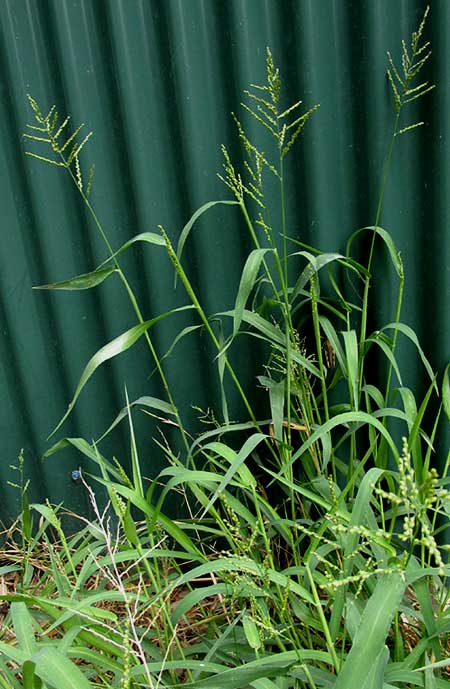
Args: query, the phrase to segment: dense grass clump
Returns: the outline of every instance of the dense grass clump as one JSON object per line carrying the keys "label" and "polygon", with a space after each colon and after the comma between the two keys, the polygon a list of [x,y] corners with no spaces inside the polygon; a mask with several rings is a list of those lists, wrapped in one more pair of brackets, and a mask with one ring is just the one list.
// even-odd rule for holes
{"label": "dense grass clump", "polygon": [[[47,457],[70,444],[91,461],[92,473],[77,475],[87,493],[94,517],[64,514],[74,525],[68,533],[61,528],[62,506],[28,503],[26,481],[16,483],[22,495],[22,513],[9,535],[0,572],[6,619],[0,640],[0,686],[10,689],[117,687],[121,688],[186,686],[197,689],[369,689],[450,686],[447,676],[449,628],[446,545],[441,544],[450,509],[448,463],[434,453],[439,424],[450,419],[450,392],[448,368],[439,383],[413,331],[401,318],[404,278],[403,262],[391,234],[379,225],[391,159],[400,138],[422,124],[408,121],[408,104],[433,88],[420,75],[431,53],[423,37],[426,15],[408,46],[403,42],[400,67],[389,54],[388,76],[393,95],[393,126],[373,224],[351,234],[345,253],[319,251],[290,236],[285,213],[285,163],[318,106],[285,103],[280,74],[268,49],[265,83],[246,90],[243,108],[268,133],[272,149],[263,152],[235,116],[237,131],[245,156],[238,164],[224,147],[221,177],[233,198],[206,204],[196,212],[175,240],[164,230],[139,234],[114,251],[89,199],[94,168],[85,176],[80,158],[89,139],[52,109],[46,114],[30,96],[34,119],[26,135],[29,156],[67,171],[108,247],[108,258],[92,272],[40,289],[87,289],[119,277],[136,316],[136,325],[104,346],[88,361],[68,408],[54,432],[61,428],[97,367],[144,339],[161,382],[162,398],[146,397],[126,402],[108,432],[126,418],[131,432],[131,472],[102,454],[101,443],[65,437],[48,450]],[[182,252],[197,219],[219,202],[237,206],[253,246],[244,265],[233,309],[209,315],[196,295]],[[195,438],[185,427],[165,374],[166,357],[157,353],[149,327],[181,310],[192,313],[192,324],[180,331],[174,344],[199,328],[209,337],[217,355],[210,365],[220,384],[221,408],[210,410],[208,430]],[[136,242],[167,255],[187,296],[186,306],[147,320],[122,268],[120,255]],[[167,441],[158,442],[168,462],[154,482],[144,480],[133,427],[133,407],[149,411],[178,428],[181,451],[175,451]],[[398,281],[398,295],[392,320],[370,333],[371,289],[377,280],[373,258],[384,245]],[[256,408],[230,353],[246,336],[265,343],[257,384],[263,399]],[[423,400],[402,384],[397,339],[406,337],[415,347],[429,383]],[[231,385],[240,397],[246,417],[233,419],[227,393]],[[385,361],[385,380],[374,380],[369,368],[374,352]],[[174,495],[187,516],[176,520],[167,516],[166,499]],[[365,264],[352,257],[353,247],[367,236],[369,241]],[[100,508],[94,490],[100,484],[108,494],[108,507]],[[266,190],[277,186],[278,202]]]}

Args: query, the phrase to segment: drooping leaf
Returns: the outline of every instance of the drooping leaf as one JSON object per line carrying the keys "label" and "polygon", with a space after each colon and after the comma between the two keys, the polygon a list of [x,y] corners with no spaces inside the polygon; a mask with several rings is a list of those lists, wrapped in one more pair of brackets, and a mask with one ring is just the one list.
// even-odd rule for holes
{"label": "drooping leaf", "polygon": [[438,389],[435,379],[435,374],[419,343],[417,336],[413,329],[405,324],[400,322],[393,322],[395,323],[390,323],[383,327],[382,330],[398,330],[409,339],[415,346],[426,370],[431,380],[434,381],[434,385],[437,393]]}
{"label": "drooping leaf", "polygon": [[381,422],[372,414],[360,411],[352,411],[350,412],[344,412],[328,420],[312,433],[309,437],[293,455],[289,461],[283,467],[282,471],[284,472],[315,443],[319,441],[324,434],[328,433],[334,428],[340,425],[354,424],[355,428],[362,424],[373,425],[384,437],[393,454],[395,461],[398,462],[399,458],[399,454],[395,443],[391,435]]}
{"label": "drooping leaf", "polygon": [[[230,466],[235,468],[233,476],[237,474],[240,478],[242,484],[248,488],[252,487],[256,488],[256,481],[253,475],[245,464],[241,462],[236,467],[236,462],[241,453],[237,454],[234,450],[223,443],[219,442],[214,442],[205,446],[205,450],[211,451],[224,458],[230,465]],[[243,461],[248,455],[246,454],[247,448],[243,455]],[[260,441],[255,441],[256,445]],[[251,448],[254,443],[250,443]],[[218,478],[220,479],[220,474],[218,474]]]}
{"label": "drooping leaf", "polygon": [[61,427],[70,414],[83,388],[99,366],[105,362],[119,355],[128,349],[150,328],[155,319],[141,323],[126,331],[114,339],[97,351],[95,355],[90,359],[83,372],[78,383],[76,390],[65,414],[50,435],[50,437]]}
{"label": "drooping leaf", "polygon": [[128,409],[135,406],[140,406],[149,408],[168,415],[173,416],[175,413],[170,404],[158,398],[147,396],[143,396],[134,401],[129,403],[129,406],[122,408],[122,409],[108,428],[98,439],[95,443],[98,443],[106,437],[128,414]]}
{"label": "drooping leaf", "polygon": [[107,263],[123,252],[127,249],[134,244],[138,242],[143,242],[165,247],[165,242],[162,236],[158,234],[150,232],[144,232],[146,233],[141,233],[135,236],[124,244],[115,252],[110,256],[102,262],[98,268],[100,268]]}
{"label": "drooping leaf", "polygon": [[198,550],[192,541],[176,523],[172,520],[156,510],[154,506],[147,502],[137,491],[126,486],[108,481],[96,476],[95,480],[103,485],[113,487],[117,493],[129,501],[147,517],[159,523],[175,541],[193,555],[198,555]]}
{"label": "drooping leaf", "polygon": [[115,268],[112,267],[101,270],[97,270],[89,273],[79,275],[67,280],[39,286],[34,286],[33,289],[46,290],[61,290],[78,291],[92,288],[102,283],[106,278],[119,271]]}
{"label": "drooping leaf", "polygon": [[90,459],[100,465],[100,467],[107,467],[109,473],[120,481],[122,476],[115,466],[99,453],[97,448],[89,443],[83,438],[74,438],[66,437],[57,442],[44,453],[43,457],[46,458],[67,447],[73,447]]}
{"label": "drooping leaf", "polygon": [[347,254],[349,254],[352,243],[361,233],[368,232],[374,232],[380,236],[384,242],[388,250],[392,263],[397,274],[401,279],[403,276],[403,263],[399,252],[390,234],[384,229],[380,227],[368,226],[369,227],[360,228],[352,234],[347,243]]}
{"label": "drooping leaf", "polygon": [[[245,430],[251,430],[255,428],[255,424],[252,420],[247,422],[227,424],[206,432],[197,437],[192,444],[189,450],[188,459],[190,459],[194,453],[195,450],[205,442],[210,439],[218,436],[222,436],[228,433],[237,432]],[[271,423],[271,419],[267,419],[263,420],[258,420],[258,426],[262,427]]]}
{"label": "drooping leaf", "polygon": [[[263,339],[272,343],[277,347],[284,349],[286,344],[285,337],[282,331],[257,313],[244,309],[242,315],[242,321],[253,327],[263,335]],[[319,370],[308,358],[293,350],[291,353],[292,360],[298,363],[315,376],[320,377],[321,375]],[[216,314],[219,316],[227,316],[234,317],[234,310]]]}
{"label": "drooping leaf", "polygon": [[376,333],[366,339],[366,342],[376,344],[382,351],[391,364],[394,370],[398,380],[399,384],[402,385],[402,380],[400,371],[395,357],[391,347],[385,340],[381,334]]}
{"label": "drooping leaf", "polygon": [[238,201],[230,200],[209,201],[196,210],[188,222],[184,227],[179,238],[176,251],[177,257],[180,260],[185,243],[192,228],[198,218],[211,208],[217,205],[239,205]]}
{"label": "drooping leaf", "polygon": [[336,253],[326,253],[315,256],[306,251],[300,251],[291,255],[298,255],[302,256],[308,260],[308,264],[302,272],[295,285],[291,296],[292,302],[299,295],[311,278],[314,275],[320,271],[324,267],[330,263],[338,260],[339,259],[346,259],[343,255]]}
{"label": "drooping leaf", "polygon": [[[205,515],[215,502],[221,493],[226,487],[251,453],[267,436],[261,433],[255,433],[246,440],[239,453],[235,454],[233,461],[213,495],[209,501],[207,506],[202,513]],[[214,443],[214,450],[220,454],[222,450],[222,443]]]}
{"label": "drooping leaf", "polygon": [[90,378],[100,365],[124,352],[134,345],[141,336],[151,327],[156,323],[166,317],[180,311],[193,308],[191,304],[186,306],[177,308],[139,324],[126,331],[105,345],[90,359],[83,372],[78,383],[76,390],[66,412],[50,435],[50,438],[61,427],[70,414],[82,390]]}

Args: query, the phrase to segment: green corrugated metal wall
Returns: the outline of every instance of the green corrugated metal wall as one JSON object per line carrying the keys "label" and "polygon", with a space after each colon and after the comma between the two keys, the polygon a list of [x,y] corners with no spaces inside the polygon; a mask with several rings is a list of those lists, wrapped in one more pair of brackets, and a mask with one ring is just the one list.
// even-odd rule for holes
{"label": "green corrugated metal wall", "polygon": [[[175,235],[202,202],[229,196],[215,175],[221,166],[220,143],[233,147],[236,136],[229,112],[238,108],[242,90],[251,82],[263,82],[266,45],[270,45],[293,99],[302,98],[306,107],[321,102],[291,166],[288,211],[290,233],[330,251],[342,250],[352,229],[373,223],[381,167],[392,123],[391,97],[385,75],[388,48],[398,57],[401,37],[407,38],[420,21],[426,4],[410,0],[0,0],[0,184],[1,218],[0,266],[1,516],[7,520],[16,512],[16,493],[5,486],[20,448],[24,447],[28,475],[32,478],[33,499],[46,497],[83,509],[83,497],[71,479],[71,470],[80,464],[80,456],[68,450],[42,464],[40,457],[47,447],[46,437],[67,406],[86,361],[99,347],[136,322],[119,284],[111,280],[92,292],[51,294],[31,291],[31,287],[92,270],[105,256],[103,245],[68,179],[61,172],[24,157],[21,135],[31,117],[25,94],[31,93],[45,109],[53,104],[95,132],[86,157],[97,164],[92,200],[114,246],[161,223]],[[392,233],[403,254],[407,276],[404,320],[417,329],[436,369],[450,359],[450,136],[450,1],[433,0],[425,37],[432,41],[433,55],[427,77],[438,85],[415,110],[427,125],[403,140],[396,152],[381,224]],[[209,311],[230,306],[249,243],[235,211],[223,207],[202,220],[190,240],[187,263]],[[60,435],[98,437],[124,403],[124,380],[132,399],[144,394],[162,395],[156,379],[146,380],[151,368],[142,345],[96,373]],[[180,289],[174,294],[172,270],[168,261],[152,249],[132,252],[124,260],[147,317],[186,302]],[[201,337],[180,346],[167,368],[184,415],[194,403],[205,407],[215,393],[202,361],[207,354]],[[141,418],[139,435],[147,474],[154,475],[162,462],[150,442],[156,426]],[[125,461],[127,446],[125,428],[104,449]],[[154,331],[157,349],[164,351],[181,322]],[[390,302],[390,276],[386,274],[378,297],[381,312]],[[413,356],[407,360],[409,382],[421,386],[420,371]],[[250,383],[255,375],[251,350],[241,355]]]}

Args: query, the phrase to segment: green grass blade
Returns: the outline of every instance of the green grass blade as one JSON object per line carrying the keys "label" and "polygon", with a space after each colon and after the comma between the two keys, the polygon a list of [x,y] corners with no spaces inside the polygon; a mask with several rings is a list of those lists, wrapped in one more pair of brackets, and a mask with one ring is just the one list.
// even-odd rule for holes
{"label": "green grass blade", "polygon": [[22,667],[23,689],[41,689],[42,685],[42,681],[35,673],[36,666],[34,662],[29,660],[24,663]]}
{"label": "green grass blade", "polygon": [[94,477],[96,481],[107,487],[113,487],[123,497],[128,500],[146,516],[160,524],[162,528],[166,530],[169,535],[173,537],[178,544],[194,555],[198,555],[199,551],[191,540],[176,523],[164,515],[156,511],[154,507],[143,497],[135,490],[123,485],[116,483],[112,483],[99,477]]}
{"label": "green grass blade", "polygon": [[432,393],[436,385],[436,379],[434,378],[419,408],[409,435],[408,442],[408,446],[413,456],[414,469],[415,469],[417,480],[421,483],[423,479],[423,473],[422,450],[419,438],[419,434],[421,429],[421,425]]}
{"label": "green grass blade", "polygon": [[[203,323],[202,323],[200,324],[186,327],[178,333],[172,342],[168,350],[160,358],[160,362],[169,357],[172,353],[178,343],[188,335],[195,331],[200,330],[205,327]],[[151,378],[156,368],[155,368],[148,378]]]}
{"label": "green grass blade", "polygon": [[[242,316],[242,320],[249,325],[253,327],[261,333],[267,341],[271,342],[280,347],[284,350],[286,344],[285,337],[280,329],[276,327],[258,314],[248,310],[244,309]],[[292,350],[291,355],[292,359],[298,363],[311,373],[317,377],[321,376],[319,369],[307,358]],[[229,316],[234,317],[234,310],[216,314],[219,316]]]}
{"label": "green grass blade", "polygon": [[[205,446],[204,450],[209,450],[224,458],[234,468],[233,477],[237,474],[245,487],[256,487],[256,482],[252,474],[243,462],[249,454],[244,451],[244,446],[238,456],[234,450],[223,443],[219,442],[214,442]],[[253,447],[254,443],[249,443],[251,447],[250,453],[254,449]],[[242,452],[244,452],[244,456],[243,459],[239,459]],[[265,435],[259,434],[263,438],[267,437]],[[216,475],[219,480],[221,475]],[[249,442],[253,436],[246,441]],[[258,444],[260,440],[255,443]]]}
{"label": "green grass blade", "polygon": [[397,389],[399,390],[401,396],[406,417],[408,427],[408,431],[411,432],[413,424],[417,414],[417,406],[415,397],[413,393],[409,388],[405,387],[401,387]]}
{"label": "green grass blade", "polygon": [[215,596],[226,595],[230,593],[230,585],[225,583],[217,583],[211,586],[202,586],[199,588],[195,588],[184,596],[176,604],[171,616],[171,620],[174,625],[182,619],[193,607],[198,605],[201,601],[206,599],[210,596]]}
{"label": "green grass blade", "polygon": [[123,252],[135,243],[138,242],[144,242],[159,246],[165,247],[165,242],[161,235],[155,233],[149,232],[144,232],[146,233],[141,233],[135,236],[124,244],[121,247],[98,266],[97,270]]}
{"label": "green grass blade", "polygon": [[227,200],[220,200],[218,201],[214,201],[208,202],[201,206],[192,216],[188,222],[184,227],[181,233],[178,241],[176,253],[178,259],[180,261],[183,250],[186,241],[192,228],[199,217],[211,208],[218,205],[239,205],[239,201]]}
{"label": "green grass blade", "polygon": [[359,384],[358,380],[359,362],[359,354],[357,337],[355,330],[342,332],[342,335],[344,342],[346,362],[346,368],[348,375],[349,386],[352,397],[353,406],[355,411],[358,411],[359,397]]}
{"label": "green grass blade", "polygon": [[33,619],[24,602],[13,602],[11,605],[11,614],[14,630],[19,646],[27,655],[29,658],[34,653],[37,643],[33,631]]}
{"label": "green grass blade", "polygon": [[153,319],[137,325],[123,333],[98,350],[94,356],[90,359],[81,376],[73,397],[68,407],[67,411],[51,433],[49,437],[52,437],[55,433],[63,424],[70,414],[81,392],[88,381],[100,365],[124,352],[134,345],[137,341],[153,324]]}
{"label": "green grass blade", "polygon": [[133,423],[129,404],[128,393],[125,388],[126,401],[127,403],[127,415],[129,424],[130,438],[130,449],[133,481],[134,488],[143,499],[144,497],[144,493],[142,477],[140,467],[135,435]]}
{"label": "green grass blade", "polygon": [[[247,439],[239,452],[233,460],[231,465],[227,471],[203,512],[204,516],[216,501],[220,494],[228,485],[248,457],[253,451],[267,436],[261,433],[254,433],[251,437]],[[226,457],[223,453],[223,448],[227,449],[227,455],[229,449],[221,443],[214,443],[214,450],[219,454]]]}
{"label": "green grass blade", "polygon": [[387,430],[380,421],[372,415],[361,411],[353,411],[339,414],[323,424],[315,431],[310,436],[294,454],[289,461],[283,467],[282,472],[284,472],[316,442],[320,441],[324,434],[328,433],[334,428],[340,425],[355,424],[355,425],[366,424],[372,425],[384,436],[397,464],[399,460],[399,455],[395,443]]}
{"label": "green grass blade", "polygon": [[262,644],[262,640],[257,626],[254,620],[251,615],[247,613],[243,616],[242,620],[243,626],[244,631],[247,642],[251,648],[257,650],[261,648]]}
{"label": "green grass blade", "polygon": [[393,618],[400,605],[404,592],[406,584],[401,572],[392,572],[380,576],[374,591],[364,609],[354,641],[335,683],[333,689],[348,689],[352,687],[364,687],[368,672],[379,661],[380,655],[383,651],[386,638]]}
{"label": "green grass blade", "polygon": [[80,669],[64,655],[55,648],[49,647],[45,647],[32,656],[32,660],[36,666],[36,674],[47,684],[55,689],[92,689],[93,686],[87,679]]}
{"label": "green grass blade", "polygon": [[315,256],[306,251],[299,251],[301,252],[296,252],[291,256],[302,256],[307,259],[308,264],[299,277],[293,289],[291,297],[292,302],[294,301],[310,280],[313,275],[317,274],[320,270],[331,262],[337,261],[339,259],[346,259],[343,255],[336,253],[326,253]]}
{"label": "green grass blade", "polygon": [[263,581],[268,580],[282,589],[288,589],[291,593],[296,595],[303,600],[311,604],[314,602],[312,595],[300,584],[295,581],[289,576],[283,573],[262,565],[247,557],[232,556],[225,558],[220,558],[213,560],[207,562],[194,568],[179,578],[176,582],[176,586],[180,587],[189,582],[206,574],[215,573],[221,575],[228,572],[244,572],[254,577],[258,580]]}
{"label": "green grass blade", "polygon": [[124,352],[134,345],[141,336],[151,327],[157,322],[166,317],[180,311],[193,308],[190,304],[186,306],[174,309],[159,316],[139,324],[126,331],[105,345],[90,359],[83,372],[80,379],[73,397],[65,414],[51,433],[49,437],[52,437],[68,418],[81,392],[88,381],[100,365]]}
{"label": "green grass blade", "polygon": [[282,432],[284,415],[285,387],[285,381],[281,380],[280,382],[270,386],[269,391],[269,397],[274,434],[274,438],[279,441],[283,441],[283,436]]}
{"label": "green grass blade", "polygon": [[360,228],[351,235],[347,243],[347,255],[349,254],[352,243],[361,233],[369,231],[370,232],[374,232],[380,236],[384,242],[388,250],[392,263],[397,274],[400,279],[403,275],[403,266],[400,254],[389,232],[380,227],[368,226],[369,227]]}
{"label": "green grass blade", "polygon": [[[284,676],[293,665],[299,662],[299,657],[304,654],[301,652],[292,651],[264,657],[258,660],[249,662],[234,668],[228,668],[214,676],[203,679],[198,679],[191,683],[186,683],[184,686],[188,689],[243,689],[256,679]],[[168,685],[166,689],[174,689],[175,685]]]}
{"label": "green grass blade", "polygon": [[66,437],[57,442],[44,453],[43,457],[46,458],[67,447],[73,447],[90,459],[102,467],[107,467],[109,473],[120,481],[121,479],[121,475],[117,468],[98,452],[97,447],[90,445],[84,438],[72,438]]}
{"label": "green grass blade", "polygon": [[88,273],[79,275],[68,280],[33,287],[33,289],[40,290],[72,290],[72,291],[89,289],[102,283],[107,278],[114,273],[118,272],[116,268],[111,267],[103,270],[98,270]]}
{"label": "green grass blade", "polygon": [[0,653],[7,658],[18,664],[22,665],[28,659],[28,654],[24,651],[10,644],[7,644],[0,640]]}
{"label": "green grass blade", "polygon": [[384,677],[385,671],[389,658],[389,650],[385,645],[378,655],[373,665],[368,668],[367,676],[361,689],[384,689]]}
{"label": "green grass blade", "polygon": [[398,322],[394,323],[391,323],[383,327],[382,330],[397,330],[407,337],[415,346],[418,352],[424,366],[431,380],[434,381],[434,385],[437,393],[438,393],[438,387],[435,379],[436,377],[434,372],[420,345],[416,334],[413,329],[405,324]]}
{"label": "green grass blade", "polygon": [[402,385],[402,379],[400,371],[395,357],[392,350],[392,346],[387,343],[380,334],[375,334],[367,338],[365,342],[376,344],[381,350],[389,361],[393,368],[397,377],[399,384]]}
{"label": "green grass blade", "polygon": [[145,407],[174,417],[175,413],[170,404],[158,398],[149,396],[143,396],[134,401],[129,403],[129,405],[123,408],[105,432],[96,440],[96,444],[100,443],[128,414],[128,410],[135,406]]}
{"label": "green grass blade", "polygon": [[265,255],[271,249],[254,249],[249,255],[244,266],[235,303],[233,321],[233,335],[237,335],[242,319],[242,317],[247,300],[256,282],[260,267]]}
{"label": "green grass blade", "polygon": [[326,316],[319,315],[319,322],[324,333],[336,354],[336,358],[343,374],[346,376],[348,376],[346,361],[343,349],[338,336],[335,329],[329,320]]}
{"label": "green grass blade", "polygon": [[[432,648],[435,659],[439,661],[442,657],[442,651],[437,633],[437,621],[433,605],[432,597],[428,578],[424,576],[416,580],[412,587],[417,599],[425,626],[427,635],[430,641],[430,647]],[[419,574],[421,567],[416,558],[411,558],[409,565],[409,571],[416,569]]]}
{"label": "green grass blade", "polygon": [[[210,431],[207,431],[199,436],[192,444],[189,451],[188,459],[193,455],[195,450],[205,442],[210,439],[218,436],[222,436],[228,433],[255,429],[255,425],[253,421],[248,421],[250,422],[232,423],[223,425]],[[265,425],[269,425],[271,423],[271,419],[267,419],[263,420],[258,420],[258,426],[261,427]]]}
{"label": "green grass blade", "polygon": [[[344,554],[344,577],[351,575],[355,559],[352,554],[356,552],[358,543],[360,536],[354,527],[365,526],[370,508],[370,504],[374,486],[383,474],[385,470],[373,467],[364,476],[359,487],[355,502],[350,516],[348,533],[343,536]],[[347,587],[341,586],[337,591],[330,622],[330,634],[335,641],[339,633],[341,616],[345,607]]]}
{"label": "green grass blade", "polygon": [[384,405],[384,400],[383,396],[380,391],[376,386],[369,384],[365,384],[362,388],[362,392],[367,393],[374,401],[378,408],[382,408]]}
{"label": "green grass blade", "polygon": [[252,681],[250,684],[254,689],[279,689],[280,685],[275,683],[271,680],[267,678],[263,678]]}
{"label": "green grass blade", "polygon": [[448,364],[445,370],[443,378],[442,389],[442,398],[444,410],[448,419],[450,420],[450,383],[449,376],[450,364]]}

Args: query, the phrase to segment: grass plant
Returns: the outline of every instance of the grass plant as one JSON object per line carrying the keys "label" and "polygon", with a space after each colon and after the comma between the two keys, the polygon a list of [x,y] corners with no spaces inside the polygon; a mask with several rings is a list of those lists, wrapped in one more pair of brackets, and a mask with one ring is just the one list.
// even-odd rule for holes
{"label": "grass plant", "polygon": [[[10,532],[0,573],[7,609],[0,639],[0,686],[6,689],[86,689],[96,687],[169,689],[181,685],[194,689],[392,689],[449,687],[449,617],[447,545],[442,542],[450,511],[449,462],[434,455],[438,426],[450,420],[450,386],[447,368],[441,380],[432,369],[413,330],[400,320],[405,275],[400,253],[391,234],[380,225],[391,160],[399,139],[423,123],[408,121],[408,104],[434,88],[421,77],[431,51],[423,38],[427,11],[409,46],[403,41],[400,68],[388,54],[388,77],[393,96],[393,131],[384,165],[374,225],[354,231],[344,253],[319,251],[290,236],[285,210],[285,163],[317,108],[286,103],[279,72],[268,49],[265,83],[246,90],[243,110],[269,134],[273,150],[264,153],[248,135],[239,117],[234,117],[243,152],[243,161],[234,162],[225,147],[222,180],[234,198],[203,205],[174,239],[165,229],[139,234],[114,251],[90,200],[94,168],[85,176],[83,156],[90,134],[83,137],[81,126],[69,133],[69,119],[60,120],[54,107],[46,114],[30,96],[34,120],[26,135],[29,156],[68,172],[103,239],[109,256],[93,271],[40,289],[91,289],[114,277],[120,278],[138,322],[95,353],[84,369],[70,405],[53,432],[59,431],[96,368],[145,337],[165,397],[128,400],[105,435],[126,418],[130,431],[131,469],[128,476],[120,464],[102,455],[101,443],[66,437],[56,442],[46,453],[47,457],[71,445],[91,461],[92,472],[80,474],[95,519],[69,514],[78,526],[73,537],[66,536],[61,526],[62,506],[28,504],[26,483],[21,480],[22,514]],[[208,315],[195,291],[182,252],[197,219],[219,203],[238,206],[253,245],[245,263],[233,309]],[[221,408],[210,411],[208,430],[193,439],[185,427],[165,374],[166,358],[182,338],[201,327],[217,352],[213,363],[221,393]],[[138,242],[166,254],[187,297],[187,305],[156,317],[145,318],[120,263],[120,254]],[[144,481],[132,419],[135,407],[168,417],[180,431],[182,451],[175,451],[165,439],[158,443],[168,462],[154,482]],[[392,321],[368,331],[375,255],[383,243],[398,281],[398,296]],[[244,336],[264,341],[268,357],[260,362],[261,405],[254,408],[230,353]],[[397,350],[399,336],[412,341],[430,384],[422,400],[403,384]],[[181,331],[167,354],[157,353],[151,334],[158,321],[182,310],[192,312],[192,324]],[[373,380],[368,362],[375,350],[386,363],[386,381]],[[226,392],[230,382],[242,400],[246,417],[236,420]],[[186,518],[171,519],[165,507],[173,494],[185,507]],[[370,246],[365,265],[352,256],[352,249],[367,234]],[[280,199],[268,208],[267,186],[275,181]],[[108,493],[108,507],[100,509],[95,488]]]}

